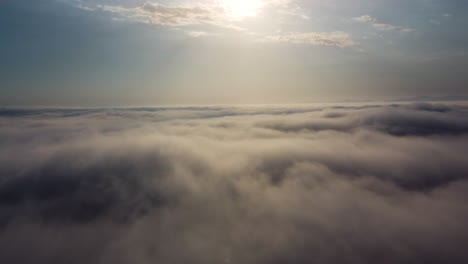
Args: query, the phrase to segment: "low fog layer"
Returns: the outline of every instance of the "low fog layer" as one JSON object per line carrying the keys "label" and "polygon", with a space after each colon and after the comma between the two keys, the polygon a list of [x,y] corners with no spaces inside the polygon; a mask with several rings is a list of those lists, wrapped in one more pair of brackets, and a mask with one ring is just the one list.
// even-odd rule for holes
{"label": "low fog layer", "polygon": [[139,263],[186,264],[237,263],[241,264],[364,263],[468,263],[468,107],[462,104],[407,104],[393,105],[238,107],[197,107],[175,108],[37,110],[0,109],[0,263],[68,264],[128,264]]}

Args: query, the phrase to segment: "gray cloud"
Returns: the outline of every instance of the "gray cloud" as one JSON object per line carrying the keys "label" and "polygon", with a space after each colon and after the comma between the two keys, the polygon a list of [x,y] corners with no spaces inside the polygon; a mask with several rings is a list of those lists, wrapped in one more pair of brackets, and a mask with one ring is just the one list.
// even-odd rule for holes
{"label": "gray cloud", "polygon": [[462,104],[402,104],[385,105],[234,107],[191,107],[173,108],[41,110],[5,109],[0,112],[0,263],[318,263],[467,263],[465,248],[468,238],[467,174],[468,108]]}

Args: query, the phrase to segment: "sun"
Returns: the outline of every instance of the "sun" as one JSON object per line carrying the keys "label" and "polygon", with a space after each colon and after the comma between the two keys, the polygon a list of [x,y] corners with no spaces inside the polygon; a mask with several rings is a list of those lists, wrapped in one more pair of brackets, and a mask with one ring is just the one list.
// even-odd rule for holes
{"label": "sun", "polygon": [[248,17],[255,17],[264,4],[263,0],[221,0],[224,10],[227,16],[234,19],[242,19]]}

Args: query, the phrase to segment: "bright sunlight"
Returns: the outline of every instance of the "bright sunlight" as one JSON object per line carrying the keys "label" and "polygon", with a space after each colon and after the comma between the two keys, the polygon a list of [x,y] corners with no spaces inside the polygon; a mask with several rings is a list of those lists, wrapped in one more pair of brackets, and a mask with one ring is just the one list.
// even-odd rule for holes
{"label": "bright sunlight", "polygon": [[246,17],[253,17],[257,15],[260,9],[264,4],[262,0],[221,0],[223,8],[228,16],[235,19],[242,19]]}

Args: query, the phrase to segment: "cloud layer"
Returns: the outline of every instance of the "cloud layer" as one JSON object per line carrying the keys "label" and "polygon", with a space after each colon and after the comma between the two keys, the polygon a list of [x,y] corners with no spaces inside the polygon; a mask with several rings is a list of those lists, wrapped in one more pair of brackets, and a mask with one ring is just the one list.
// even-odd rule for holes
{"label": "cloud layer", "polygon": [[468,181],[468,148],[468,108],[463,105],[422,104],[376,105],[244,107],[199,107],[120,109],[30,110],[0,109],[0,263],[257,263],[467,263],[468,257],[465,248],[468,241]]}

